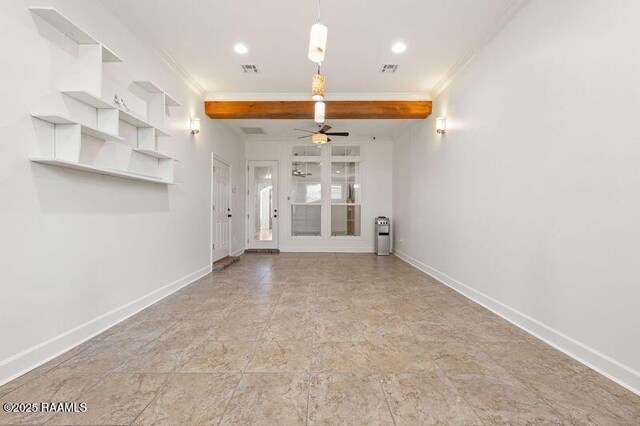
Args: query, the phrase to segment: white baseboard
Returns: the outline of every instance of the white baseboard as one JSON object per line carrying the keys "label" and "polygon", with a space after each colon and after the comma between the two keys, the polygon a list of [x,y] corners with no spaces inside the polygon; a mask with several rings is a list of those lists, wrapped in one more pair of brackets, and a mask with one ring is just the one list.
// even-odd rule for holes
{"label": "white baseboard", "polygon": [[532,335],[617,383],[640,396],[640,372],[635,370],[588,346],[552,328],[533,318],[506,305],[499,301],[460,282],[440,271],[423,263],[412,257],[394,248],[393,252],[396,256],[464,296],[483,306]]}
{"label": "white baseboard", "polygon": [[237,250],[232,253],[231,252],[231,256],[238,256],[242,254],[243,254],[245,249],[243,248],[241,248]]}
{"label": "white baseboard", "polygon": [[0,361],[0,386],[22,375],[77,346],[119,323],[169,295],[201,278],[211,272],[213,266],[209,265],[150,293],[61,334],[4,360]]}
{"label": "white baseboard", "polygon": [[373,249],[357,247],[351,248],[342,248],[334,247],[336,248],[306,247],[280,247],[280,251],[289,253],[302,252],[306,253],[310,252],[323,253],[373,253]]}

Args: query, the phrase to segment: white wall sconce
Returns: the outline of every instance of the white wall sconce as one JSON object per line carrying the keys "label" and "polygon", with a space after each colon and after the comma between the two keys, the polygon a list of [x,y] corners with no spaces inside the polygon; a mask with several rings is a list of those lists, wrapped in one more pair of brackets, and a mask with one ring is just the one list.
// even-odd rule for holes
{"label": "white wall sconce", "polygon": [[437,133],[441,135],[446,133],[446,118],[442,117],[438,117],[437,119],[436,117],[436,129]]}
{"label": "white wall sconce", "polygon": [[196,117],[192,117],[190,121],[190,133],[194,135],[199,133],[200,131],[200,119]]}

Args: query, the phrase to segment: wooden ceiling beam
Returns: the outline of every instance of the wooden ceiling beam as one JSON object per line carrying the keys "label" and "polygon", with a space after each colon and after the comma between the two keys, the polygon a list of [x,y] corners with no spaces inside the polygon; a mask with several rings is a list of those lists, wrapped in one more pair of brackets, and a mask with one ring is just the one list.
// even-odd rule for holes
{"label": "wooden ceiling beam", "polygon": [[[205,112],[211,119],[314,119],[314,101],[205,101]],[[432,101],[326,101],[326,119],[424,119],[432,113]]]}

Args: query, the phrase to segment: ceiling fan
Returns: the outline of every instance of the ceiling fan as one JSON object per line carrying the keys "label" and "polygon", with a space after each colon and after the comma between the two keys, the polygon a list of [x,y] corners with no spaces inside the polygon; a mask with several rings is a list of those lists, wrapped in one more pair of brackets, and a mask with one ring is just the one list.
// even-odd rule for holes
{"label": "ceiling fan", "polygon": [[[328,136],[333,136],[346,137],[350,136],[348,132],[327,132],[333,127],[326,125],[318,124],[319,131],[310,131],[308,130],[295,128],[294,130],[302,131],[309,133],[309,135],[305,135],[297,138],[300,139],[311,137],[313,142],[319,144],[321,144],[332,141]],[[316,135],[323,135],[325,136],[316,137]]]}
{"label": "ceiling fan", "polygon": [[292,175],[295,177],[305,177],[313,175],[310,173],[306,173],[298,167],[299,165],[299,163],[293,163],[294,168],[292,171]]}

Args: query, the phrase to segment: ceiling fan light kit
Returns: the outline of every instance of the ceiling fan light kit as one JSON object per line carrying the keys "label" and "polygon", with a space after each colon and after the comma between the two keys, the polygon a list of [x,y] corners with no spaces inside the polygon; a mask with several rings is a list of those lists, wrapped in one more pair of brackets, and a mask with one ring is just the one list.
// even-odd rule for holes
{"label": "ceiling fan light kit", "polygon": [[321,145],[328,143],[329,140],[326,134],[322,133],[317,133],[312,135],[312,141],[314,144]]}

